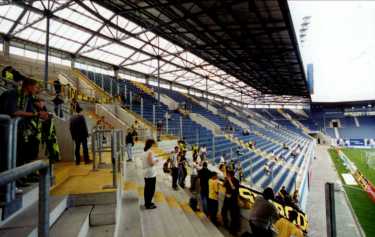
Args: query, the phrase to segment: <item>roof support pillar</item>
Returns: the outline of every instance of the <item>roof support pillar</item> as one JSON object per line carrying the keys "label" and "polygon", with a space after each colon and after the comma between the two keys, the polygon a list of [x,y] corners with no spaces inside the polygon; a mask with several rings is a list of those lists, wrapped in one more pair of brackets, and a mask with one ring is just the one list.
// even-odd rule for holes
{"label": "roof support pillar", "polygon": [[209,104],[208,97],[208,77],[207,75],[205,79],[207,80],[205,80],[206,84],[206,104],[208,110],[208,102]]}
{"label": "roof support pillar", "polygon": [[3,52],[3,56],[9,56],[10,50],[10,40],[6,37],[4,37],[3,40],[3,50],[2,48]]}
{"label": "roof support pillar", "polygon": [[76,58],[74,55],[71,55],[71,69],[74,69],[75,68]]}
{"label": "roof support pillar", "polygon": [[44,80],[44,88],[47,88],[48,82],[48,77],[49,59],[49,41],[50,27],[50,23],[51,13],[49,9],[46,9],[44,13],[46,17],[46,31],[45,50],[45,55]]}
{"label": "roof support pillar", "polygon": [[158,95],[157,93],[158,99],[158,105],[160,108],[160,58],[161,58],[159,54],[157,57],[157,85],[158,85],[157,89]]}
{"label": "roof support pillar", "polygon": [[119,78],[119,67],[115,67],[113,68],[114,72],[114,76],[116,83],[116,94],[114,95],[118,96],[120,93]]}
{"label": "roof support pillar", "polygon": [[191,91],[190,92],[191,87],[188,87],[187,90],[187,94],[190,95]]}
{"label": "roof support pillar", "polygon": [[169,82],[169,89],[172,90],[173,84],[173,82]]}
{"label": "roof support pillar", "polygon": [[145,80],[146,85],[149,85],[150,83],[150,78],[151,77],[147,76],[146,75]]}

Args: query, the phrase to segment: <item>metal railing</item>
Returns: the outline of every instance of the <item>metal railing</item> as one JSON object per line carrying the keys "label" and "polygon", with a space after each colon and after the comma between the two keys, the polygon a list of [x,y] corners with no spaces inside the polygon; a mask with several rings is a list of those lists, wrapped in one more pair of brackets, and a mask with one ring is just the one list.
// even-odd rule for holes
{"label": "metal railing", "polygon": [[[117,188],[117,175],[120,171],[120,162],[123,162],[124,158],[125,141],[125,137],[123,131],[119,129],[96,129],[98,130],[93,130],[92,135],[92,145],[93,171],[97,171],[98,169],[105,168],[107,164],[103,160],[103,153],[111,153],[111,160],[112,174],[113,178],[112,181],[112,185],[104,186],[106,187],[102,187],[106,189],[113,188]],[[96,161],[98,156],[98,162]]]}
{"label": "metal railing", "polygon": [[50,186],[49,167],[49,162],[46,160],[37,160],[21,166],[16,168],[11,169],[4,172],[0,173],[0,186],[3,186],[13,182],[18,179],[26,176],[39,170],[39,194],[38,217],[38,237],[48,237],[49,235],[49,190]]}
{"label": "metal railing", "polygon": [[[6,156],[6,159],[1,159],[3,163],[3,170],[9,170],[16,167],[17,147],[17,135],[18,125],[21,118],[16,118],[12,119],[9,115],[0,114],[0,123],[2,136],[4,136],[2,146],[6,147],[4,150],[7,152],[0,154]],[[7,184],[5,194],[5,203],[11,203],[15,198],[16,189],[15,182]]]}

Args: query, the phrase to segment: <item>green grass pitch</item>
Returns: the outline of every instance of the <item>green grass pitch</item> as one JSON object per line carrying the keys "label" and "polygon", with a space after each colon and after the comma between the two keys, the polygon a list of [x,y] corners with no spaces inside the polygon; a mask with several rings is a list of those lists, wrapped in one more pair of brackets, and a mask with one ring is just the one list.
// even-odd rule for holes
{"label": "green grass pitch", "polygon": [[[345,190],[353,208],[356,215],[363,229],[367,236],[375,236],[375,204],[371,201],[366,192],[359,190],[359,186],[355,186],[345,185]],[[354,162],[358,169],[373,183],[375,183],[375,170],[369,168],[366,162],[365,158],[364,151],[359,149],[348,149],[343,149],[344,152],[352,162]],[[341,174],[349,172],[342,163],[335,150],[331,149],[329,152],[342,181],[344,184]]]}

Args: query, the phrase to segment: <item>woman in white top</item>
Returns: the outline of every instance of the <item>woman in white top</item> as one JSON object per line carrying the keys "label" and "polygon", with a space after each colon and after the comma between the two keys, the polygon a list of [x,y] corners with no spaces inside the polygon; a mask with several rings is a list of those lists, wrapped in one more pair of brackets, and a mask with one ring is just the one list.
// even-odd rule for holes
{"label": "woman in white top", "polygon": [[155,165],[157,164],[158,160],[153,154],[151,150],[152,147],[156,145],[155,141],[152,139],[148,139],[145,143],[144,151],[142,156],[144,175],[145,184],[144,189],[144,194],[145,208],[148,209],[152,209],[156,208],[156,206],[152,201],[155,192],[156,178],[156,174]]}

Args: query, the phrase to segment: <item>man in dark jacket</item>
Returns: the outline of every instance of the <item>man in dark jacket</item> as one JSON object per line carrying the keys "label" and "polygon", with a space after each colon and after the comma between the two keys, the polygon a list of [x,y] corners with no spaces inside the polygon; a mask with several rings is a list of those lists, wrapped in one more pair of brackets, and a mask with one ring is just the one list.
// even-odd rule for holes
{"label": "man in dark jacket", "polygon": [[207,162],[203,162],[203,167],[198,173],[198,174],[200,181],[200,190],[201,202],[203,211],[207,214],[208,212],[208,205],[207,207],[208,197],[209,187],[208,182],[210,178],[211,174],[210,170],[207,167]]}
{"label": "man in dark jacket", "polygon": [[71,117],[70,122],[70,130],[73,141],[74,139],[75,145],[75,149],[76,165],[80,165],[80,148],[81,144],[82,144],[84,156],[84,160],[85,164],[87,164],[91,163],[88,152],[87,139],[89,135],[85,117],[81,114],[82,110],[79,106],[76,110],[77,114]]}
{"label": "man in dark jacket", "polygon": [[132,129],[128,129],[128,132],[126,138],[126,145],[128,158],[127,161],[133,161],[132,151],[134,144],[134,136],[135,134],[133,130]]}

